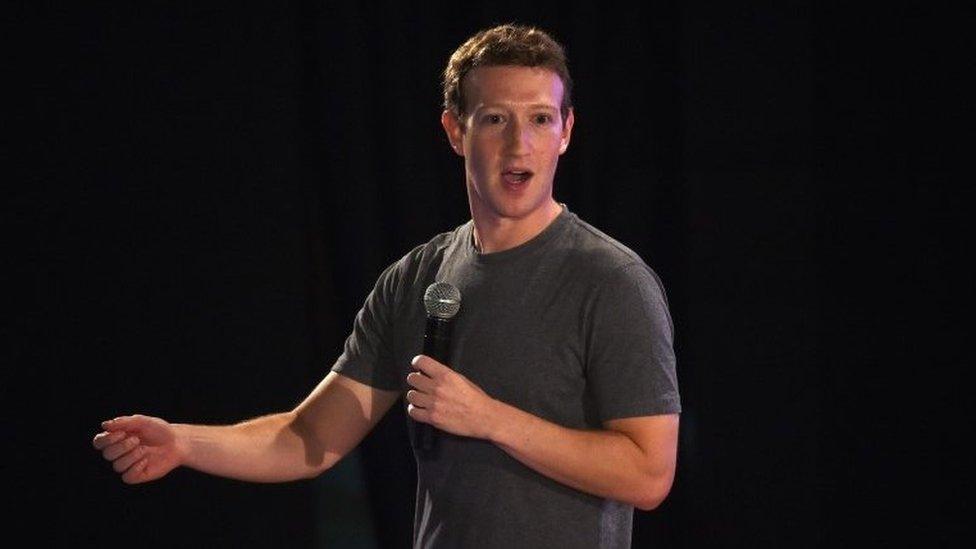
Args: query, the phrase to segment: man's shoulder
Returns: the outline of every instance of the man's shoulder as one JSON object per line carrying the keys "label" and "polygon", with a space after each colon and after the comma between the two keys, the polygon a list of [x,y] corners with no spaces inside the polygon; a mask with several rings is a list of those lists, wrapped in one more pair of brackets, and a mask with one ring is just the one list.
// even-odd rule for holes
{"label": "man's shoulder", "polygon": [[615,272],[630,268],[645,269],[649,272],[653,272],[641,256],[630,247],[575,215],[571,219],[572,224],[571,237],[566,243],[570,248],[578,266],[591,272],[591,275],[601,278]]}
{"label": "man's shoulder", "polygon": [[396,283],[417,281],[424,278],[431,271],[435,272],[449,249],[460,239],[470,222],[457,226],[452,230],[439,233],[426,242],[415,246],[388,266],[381,275],[381,279],[390,279]]}
{"label": "man's shoulder", "polygon": [[421,244],[417,245],[399,259],[396,263],[409,266],[435,260],[442,258],[446,251],[458,242],[463,232],[468,229],[469,221],[449,231],[442,232],[435,235],[429,240]]}
{"label": "man's shoulder", "polygon": [[575,266],[580,272],[579,276],[588,279],[591,291],[587,295],[591,305],[598,307],[609,307],[614,311],[611,317],[621,321],[627,318],[619,307],[621,303],[634,304],[643,303],[664,314],[664,321],[670,326],[670,318],[667,312],[667,295],[662,280],[646,261],[634,250],[590,224],[576,218],[574,232],[574,253],[578,254]]}

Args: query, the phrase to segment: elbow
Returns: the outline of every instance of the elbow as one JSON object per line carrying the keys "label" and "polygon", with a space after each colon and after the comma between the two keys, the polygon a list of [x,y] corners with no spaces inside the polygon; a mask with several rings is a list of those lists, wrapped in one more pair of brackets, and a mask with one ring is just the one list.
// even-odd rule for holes
{"label": "elbow", "polygon": [[649,479],[642,483],[643,489],[636,499],[633,503],[635,507],[643,511],[651,511],[657,508],[666,498],[670,492],[673,481],[673,473],[662,477],[653,478]]}
{"label": "elbow", "polygon": [[311,480],[316,478],[331,468],[332,463],[306,463],[306,468],[304,474],[302,475],[304,479]]}
{"label": "elbow", "polygon": [[311,480],[318,477],[330,469],[335,464],[335,460],[328,459],[328,456],[314,457],[306,454],[303,461],[301,477],[306,480]]}
{"label": "elbow", "polygon": [[287,430],[298,439],[298,446],[294,451],[300,455],[293,457],[301,459],[299,477],[305,479],[314,479],[328,470],[342,458],[330,450],[319,439],[314,429],[305,420],[301,415],[291,412],[287,424]]}
{"label": "elbow", "polygon": [[656,494],[651,496],[647,496],[635,502],[634,506],[642,511],[651,511],[657,508],[664,500],[667,494]]}

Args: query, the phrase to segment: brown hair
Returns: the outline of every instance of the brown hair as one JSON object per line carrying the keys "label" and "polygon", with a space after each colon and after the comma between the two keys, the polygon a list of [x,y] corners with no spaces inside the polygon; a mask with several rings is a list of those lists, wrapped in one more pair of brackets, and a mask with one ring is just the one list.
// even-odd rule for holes
{"label": "brown hair", "polygon": [[571,98],[572,81],[568,71],[564,48],[547,33],[537,28],[512,24],[505,24],[478,32],[461,45],[451,56],[443,75],[444,108],[461,118],[465,111],[465,101],[462,88],[463,80],[468,73],[479,67],[509,65],[547,68],[557,74],[563,82],[564,93],[560,108],[562,117],[565,120],[572,105]]}

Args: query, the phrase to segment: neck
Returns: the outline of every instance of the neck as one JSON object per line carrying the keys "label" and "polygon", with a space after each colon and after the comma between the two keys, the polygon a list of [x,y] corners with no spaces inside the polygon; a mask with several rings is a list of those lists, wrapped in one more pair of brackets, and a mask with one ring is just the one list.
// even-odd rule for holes
{"label": "neck", "polygon": [[509,218],[492,215],[481,215],[472,208],[472,217],[474,224],[474,232],[475,246],[481,254],[486,254],[500,252],[516,247],[527,242],[542,232],[562,211],[562,207],[551,197],[544,207],[522,218]]}

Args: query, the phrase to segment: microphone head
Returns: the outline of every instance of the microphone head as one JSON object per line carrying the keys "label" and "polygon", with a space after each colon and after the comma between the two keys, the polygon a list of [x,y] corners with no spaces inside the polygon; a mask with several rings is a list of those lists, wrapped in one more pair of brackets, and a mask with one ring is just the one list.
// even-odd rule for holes
{"label": "microphone head", "polygon": [[442,282],[435,282],[426,289],[423,300],[427,314],[444,320],[448,320],[454,317],[459,310],[461,301],[460,291],[454,286],[448,283]]}

